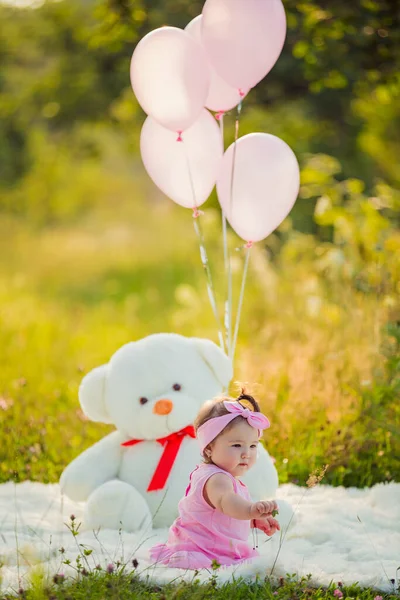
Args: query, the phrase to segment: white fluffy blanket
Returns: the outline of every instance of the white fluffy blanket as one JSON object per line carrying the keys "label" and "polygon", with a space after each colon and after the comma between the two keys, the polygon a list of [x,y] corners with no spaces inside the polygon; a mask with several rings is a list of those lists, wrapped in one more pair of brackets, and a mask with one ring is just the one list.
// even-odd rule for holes
{"label": "white fluffy blanket", "polygon": [[[364,586],[372,586],[384,591],[392,591],[398,584],[400,561],[400,483],[378,484],[371,489],[337,488],[322,485],[308,490],[290,484],[279,487],[278,497],[286,500],[295,510],[295,517],[287,531],[283,543],[278,534],[269,540],[262,532],[258,533],[260,557],[250,564],[221,569],[217,573],[218,580],[222,582],[232,578],[254,579],[258,575],[263,577],[269,573],[279,551],[273,576],[312,574],[312,582],[320,586],[340,581],[346,584],[357,582]],[[93,551],[82,559],[83,567],[93,569],[98,563],[104,568],[117,561],[131,565],[134,558],[139,562],[136,572],[152,581],[162,583],[182,578],[189,581],[194,577],[193,573],[149,564],[147,551],[153,544],[166,539],[167,530],[154,530],[138,534],[130,534],[106,530],[98,532],[83,531],[74,537],[68,528],[71,513],[76,516],[75,524],[79,523],[82,513],[82,506],[61,497],[59,486],[26,482],[21,484],[7,483],[0,486],[0,580],[3,591],[27,586],[32,573],[39,569],[50,578],[56,573],[73,574],[77,556],[85,550]],[[198,576],[202,581],[210,578],[210,572],[202,571]],[[62,563],[65,559],[71,559],[71,568]],[[395,580],[394,587],[390,580]]]}

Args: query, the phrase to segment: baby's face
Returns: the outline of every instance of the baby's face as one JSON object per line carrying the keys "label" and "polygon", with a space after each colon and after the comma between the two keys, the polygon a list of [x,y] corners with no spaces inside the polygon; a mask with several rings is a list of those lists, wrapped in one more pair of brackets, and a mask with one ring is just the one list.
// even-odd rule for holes
{"label": "baby's face", "polygon": [[258,436],[258,430],[250,426],[245,419],[241,419],[230,429],[221,433],[211,445],[211,458],[214,464],[225,470],[235,477],[243,476],[254,464],[257,458]]}

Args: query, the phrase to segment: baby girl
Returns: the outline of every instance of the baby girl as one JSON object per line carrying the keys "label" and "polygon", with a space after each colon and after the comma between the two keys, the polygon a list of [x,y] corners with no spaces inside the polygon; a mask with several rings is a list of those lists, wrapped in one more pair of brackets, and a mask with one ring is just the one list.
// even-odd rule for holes
{"label": "baby girl", "polygon": [[[240,479],[257,461],[257,448],[262,431],[270,426],[267,417],[260,412],[259,406],[253,397],[243,393],[235,400],[227,398],[210,401],[203,406],[195,421],[196,434],[204,461],[191,473],[188,487],[178,506],[179,516],[171,526],[166,544],[159,544],[150,549],[150,555],[153,562],[186,569],[210,568],[214,560],[224,566],[237,564],[258,556],[258,551],[247,543],[251,528],[258,528],[270,536],[280,529],[278,522],[273,518],[278,509],[275,501],[252,501],[245,485]],[[252,406],[252,410],[241,402],[245,401]]]}

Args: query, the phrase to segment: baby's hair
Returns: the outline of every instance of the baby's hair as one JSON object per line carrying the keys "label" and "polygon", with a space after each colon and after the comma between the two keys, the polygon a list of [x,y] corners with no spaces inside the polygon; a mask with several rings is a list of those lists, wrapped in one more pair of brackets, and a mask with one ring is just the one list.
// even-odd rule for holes
{"label": "baby's hair", "polygon": [[[195,420],[194,425],[195,431],[210,419],[228,414],[230,413],[225,407],[223,403],[225,401],[231,402],[235,401],[242,405],[245,409],[250,407],[246,403],[250,405],[254,412],[260,412],[260,407],[257,401],[250,395],[246,394],[245,389],[242,388],[241,393],[237,398],[233,398],[226,396],[217,397],[205,403],[200,410]],[[219,433],[217,437],[224,432],[228,431],[244,417],[238,415]],[[203,450],[203,458],[205,463],[212,463],[210,458]],[[209,445],[204,449],[204,450],[208,449]]]}

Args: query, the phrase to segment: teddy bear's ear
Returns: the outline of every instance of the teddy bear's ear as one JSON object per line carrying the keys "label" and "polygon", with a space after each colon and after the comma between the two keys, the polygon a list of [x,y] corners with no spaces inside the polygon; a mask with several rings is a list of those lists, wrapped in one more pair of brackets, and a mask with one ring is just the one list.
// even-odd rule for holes
{"label": "teddy bear's ear", "polygon": [[229,383],[232,378],[233,374],[232,362],[218,346],[210,340],[201,338],[191,338],[201,356],[214,374],[218,382],[225,388],[227,388]]}
{"label": "teddy bear's ear", "polygon": [[112,423],[106,409],[105,400],[105,389],[107,373],[107,365],[102,365],[89,372],[83,379],[79,388],[79,399],[84,413],[93,421],[107,423]]}

